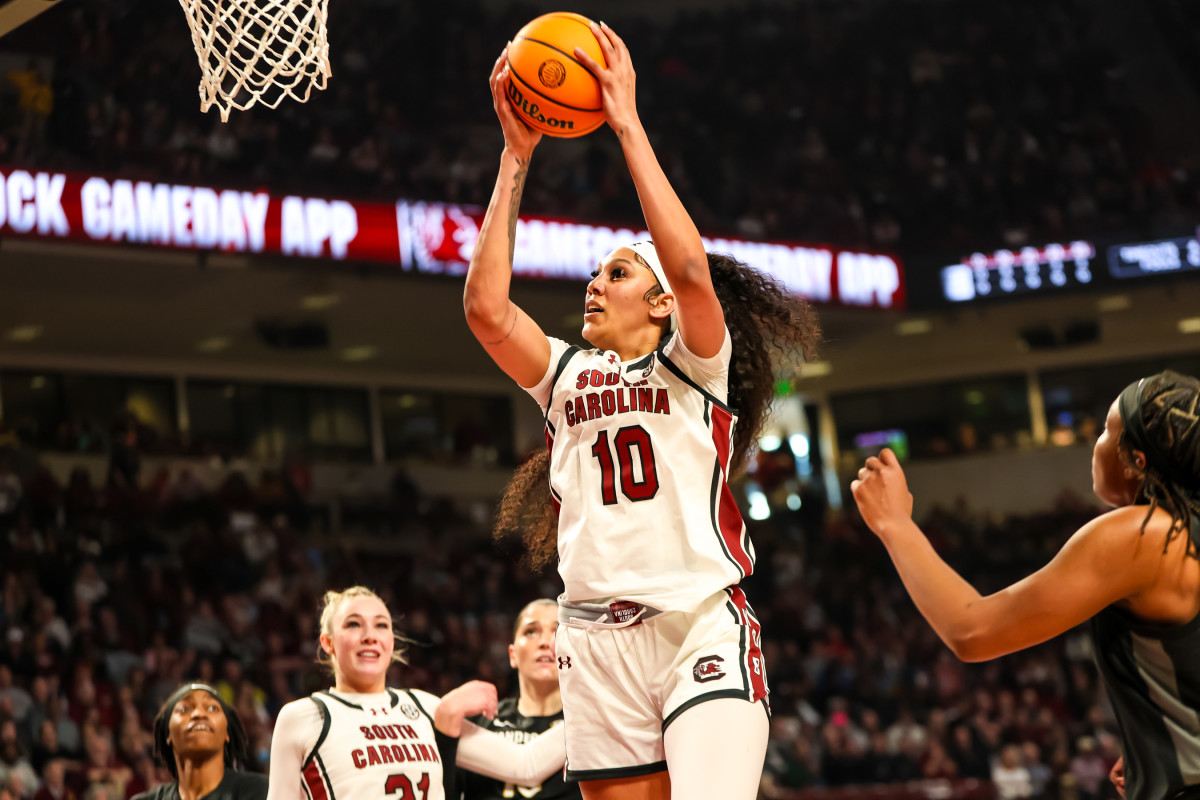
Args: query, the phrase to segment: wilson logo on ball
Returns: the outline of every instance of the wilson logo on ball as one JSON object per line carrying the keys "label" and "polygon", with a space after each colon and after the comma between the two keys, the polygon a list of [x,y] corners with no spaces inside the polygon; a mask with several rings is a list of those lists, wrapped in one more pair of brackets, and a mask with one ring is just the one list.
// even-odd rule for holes
{"label": "wilson logo on ball", "polygon": [[539,66],[537,74],[540,82],[547,88],[554,89],[562,85],[566,78],[567,72],[566,68],[560,61],[553,59],[548,59]]}
{"label": "wilson logo on ball", "polygon": [[548,117],[540,111],[538,103],[527,100],[521,92],[511,81],[508,86],[507,94],[514,107],[522,114],[530,119],[552,128],[567,130],[574,130],[574,121]]}

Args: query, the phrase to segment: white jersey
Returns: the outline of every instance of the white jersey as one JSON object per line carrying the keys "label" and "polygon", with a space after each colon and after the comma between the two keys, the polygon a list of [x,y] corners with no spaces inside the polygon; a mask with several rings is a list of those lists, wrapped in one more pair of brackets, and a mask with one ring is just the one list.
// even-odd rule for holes
{"label": "white jersey", "polygon": [[731,343],[728,332],[719,354],[704,360],[689,352],[676,332],[659,351],[623,364],[615,353],[580,349],[552,337],[550,367],[540,383],[527,390],[546,412],[546,434],[550,457],[550,491],[558,512],[559,569],[567,600],[578,602],[632,600],[665,611],[694,611],[707,597],[740,581],[753,571],[754,552],[727,480],[736,412],[725,404]]}
{"label": "white jersey", "polygon": [[[436,742],[433,716],[441,700],[437,696],[418,690],[387,689],[385,693],[359,694],[325,690],[283,706],[277,719],[272,742],[268,800],[445,800],[444,773],[456,765],[444,765]],[[455,763],[462,768],[521,785],[536,785],[563,767],[565,756],[563,732],[552,732],[527,745],[514,743],[464,720]]]}
{"label": "white jersey", "polygon": [[394,794],[401,798],[444,799],[442,762],[437,746],[432,718],[414,692],[389,690],[374,702],[363,705],[330,692],[317,692],[310,699],[318,706],[323,720],[321,732],[302,770],[304,787],[310,800],[350,800],[360,798],[376,798]]}

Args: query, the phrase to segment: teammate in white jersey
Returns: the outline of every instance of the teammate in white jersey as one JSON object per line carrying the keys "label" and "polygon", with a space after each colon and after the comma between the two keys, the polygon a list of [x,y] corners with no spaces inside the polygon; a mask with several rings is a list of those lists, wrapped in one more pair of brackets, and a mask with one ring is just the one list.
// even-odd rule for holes
{"label": "teammate in white jersey", "polygon": [[563,733],[553,731],[527,745],[515,743],[465,720],[472,715],[494,716],[497,705],[496,687],[480,681],[471,681],[441,698],[423,691],[387,688],[385,675],[393,661],[404,662],[396,648],[391,615],[379,596],[365,587],[352,587],[342,592],[327,592],[321,619],[320,650],[334,672],[335,688],[286,704],[277,719],[272,740],[268,800],[444,800],[457,797],[455,765],[505,781],[534,786],[564,766]]}
{"label": "teammate in white jersey", "polygon": [[594,348],[582,350],[550,337],[509,299],[515,225],[529,162],[540,136],[517,119],[503,93],[508,76],[503,53],[492,71],[491,86],[505,141],[497,183],[472,258],[463,298],[469,328],[499,366],[537,400],[546,413],[547,454],[533,459],[517,473],[501,506],[499,528],[520,528],[536,565],[557,556],[565,590],[560,600],[557,657],[567,732],[567,778],[581,780],[584,798],[753,798],[757,791],[767,742],[766,679],[756,620],[737,583],[753,571],[753,551],[726,480],[743,460],[774,394],[770,346],[810,350],[819,333],[810,308],[767,277],[728,257],[707,254],[694,225],[658,163],[636,111],[634,70],[626,46],[609,27],[592,28],[606,55],[607,69],[577,49],[574,54],[600,81],[607,121],[619,138],[653,240],[616,249],[602,260],[585,293],[583,336]]}

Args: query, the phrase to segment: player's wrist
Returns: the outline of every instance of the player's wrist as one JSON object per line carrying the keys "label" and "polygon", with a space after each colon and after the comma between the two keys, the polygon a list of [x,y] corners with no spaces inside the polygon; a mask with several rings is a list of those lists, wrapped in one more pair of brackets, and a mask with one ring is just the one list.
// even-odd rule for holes
{"label": "player's wrist", "polygon": [[610,125],[617,134],[623,147],[648,138],[636,110],[610,117]]}
{"label": "player's wrist", "polygon": [[506,162],[510,158],[515,160],[519,167],[529,163],[532,156],[535,145],[524,146],[516,145],[506,142],[502,155],[502,160]]}
{"label": "player's wrist", "polygon": [[465,715],[457,708],[453,702],[449,703],[443,701],[434,712],[434,724],[437,731],[452,738],[458,738],[461,734]]}

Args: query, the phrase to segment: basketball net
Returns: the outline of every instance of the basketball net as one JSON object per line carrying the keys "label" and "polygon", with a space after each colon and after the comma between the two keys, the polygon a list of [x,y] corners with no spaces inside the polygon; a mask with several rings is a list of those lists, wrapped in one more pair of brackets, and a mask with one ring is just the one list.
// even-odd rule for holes
{"label": "basketball net", "polygon": [[258,102],[275,109],[285,96],[306,103],[313,88],[324,89],[331,74],[327,33],[328,0],[179,0],[186,14],[202,72],[199,90],[201,112],[207,112],[215,103],[223,122],[227,122],[231,109],[246,110]]}

